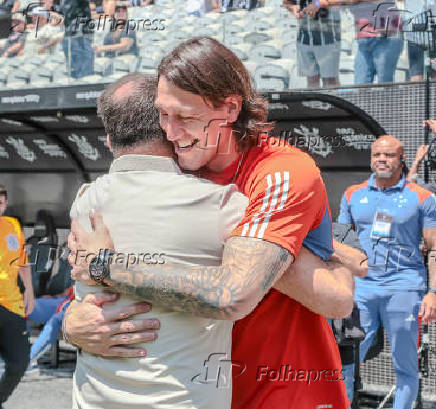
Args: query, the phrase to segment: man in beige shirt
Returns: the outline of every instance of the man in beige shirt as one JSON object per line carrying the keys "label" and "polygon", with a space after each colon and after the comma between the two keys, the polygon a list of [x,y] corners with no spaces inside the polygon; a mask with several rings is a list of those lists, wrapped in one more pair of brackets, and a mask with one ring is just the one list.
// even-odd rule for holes
{"label": "man in beige shirt", "polygon": [[[81,224],[91,229],[88,216],[92,208],[101,212],[117,247],[115,262],[123,264],[140,262],[153,265],[166,262],[189,265],[220,265],[224,243],[242,216],[247,203],[246,197],[239,193],[234,185],[222,186],[182,173],[172,158],[173,152],[158,124],[158,114],[153,104],[155,95],[156,79],[140,74],[132,74],[107,87],[99,101],[99,107],[108,136],[108,143],[115,157],[109,172],[92,183],[81,187],[71,209],[71,218],[78,218]],[[78,357],[73,387],[73,407],[82,409],[101,408],[172,408],[189,409],[193,408],[224,409],[231,407],[231,340],[232,322],[194,316],[155,306],[153,310],[153,317],[161,322],[159,337],[148,345],[147,357],[118,359],[96,356],[83,351]],[[89,293],[101,292],[103,288],[76,282],[76,298],[79,302]],[[217,382],[204,382],[205,366],[218,362],[220,374],[213,374],[209,366],[209,376]],[[123,295],[116,303],[120,306],[128,305],[136,300]]]}

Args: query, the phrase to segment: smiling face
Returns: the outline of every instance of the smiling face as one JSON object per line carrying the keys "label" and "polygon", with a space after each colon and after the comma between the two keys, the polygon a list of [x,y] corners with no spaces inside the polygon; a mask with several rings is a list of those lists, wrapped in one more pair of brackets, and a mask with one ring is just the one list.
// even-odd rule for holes
{"label": "smiling face", "polygon": [[201,96],[182,90],[161,76],[159,80],[156,104],[160,114],[160,125],[165,132],[169,141],[173,143],[175,152],[178,157],[178,163],[184,169],[194,171],[206,166],[211,170],[219,171],[232,163],[235,158],[235,150],[231,135],[231,127],[225,126],[226,123],[231,122],[234,114],[228,104],[224,104],[218,108],[214,108],[205,102]]}
{"label": "smiling face", "polygon": [[390,137],[382,137],[373,144],[371,151],[371,170],[375,173],[377,178],[384,179],[396,179],[401,176],[402,168],[403,148],[401,143],[396,138]]}

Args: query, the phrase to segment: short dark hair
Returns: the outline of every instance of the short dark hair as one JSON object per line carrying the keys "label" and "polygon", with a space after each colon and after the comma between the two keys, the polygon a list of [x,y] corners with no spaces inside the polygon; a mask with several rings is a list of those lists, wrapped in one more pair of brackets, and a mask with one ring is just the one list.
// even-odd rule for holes
{"label": "short dark hair", "polygon": [[239,133],[241,137],[237,138],[240,149],[244,150],[256,144],[260,133],[271,129],[273,124],[267,121],[267,100],[259,95],[255,90],[251,82],[250,75],[240,59],[230,50],[213,38],[205,37],[194,37],[180,44],[166,56],[162,59],[158,67],[158,77],[162,77],[179,88],[191,93],[202,96],[205,102],[217,107],[223,104],[225,98],[231,95],[238,95],[242,97],[242,107],[237,120],[233,125],[233,129]]}
{"label": "short dark hair", "polygon": [[[157,84],[157,77],[150,75],[139,73],[132,73],[121,78],[117,81],[107,86],[98,99],[97,104],[97,109],[102,118],[105,130],[108,135],[113,148],[119,148],[132,147],[136,145],[153,141],[166,141],[165,134],[159,124],[159,113],[154,104],[156,96]],[[127,96],[116,96],[117,91],[127,84],[132,84]]]}
{"label": "short dark hair", "polygon": [[7,200],[7,190],[5,185],[1,184],[0,185],[0,195],[6,196],[5,197]]}

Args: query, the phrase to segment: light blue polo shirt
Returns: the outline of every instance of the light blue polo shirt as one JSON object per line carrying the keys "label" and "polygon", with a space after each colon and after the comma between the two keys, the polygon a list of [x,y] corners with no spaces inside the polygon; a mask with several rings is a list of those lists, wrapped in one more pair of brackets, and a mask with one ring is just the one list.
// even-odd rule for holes
{"label": "light blue polo shirt", "polygon": [[436,227],[436,199],[433,194],[417,185],[406,180],[404,175],[396,185],[386,189],[380,189],[375,184],[374,174],[362,184],[350,186],[342,196],[339,223],[350,223],[355,226],[361,245],[368,257],[368,275],[364,278],[356,278],[356,284],[361,287],[368,286],[380,286],[395,290],[426,290],[426,272],[419,246],[422,239],[422,230],[427,228]]}

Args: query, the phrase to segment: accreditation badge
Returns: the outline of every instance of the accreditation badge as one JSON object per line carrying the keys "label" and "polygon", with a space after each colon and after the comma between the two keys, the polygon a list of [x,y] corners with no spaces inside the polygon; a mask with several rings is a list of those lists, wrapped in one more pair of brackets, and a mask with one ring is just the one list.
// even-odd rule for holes
{"label": "accreditation badge", "polygon": [[390,236],[391,227],[393,219],[391,216],[384,211],[377,211],[374,217],[374,219],[371,234],[371,238],[375,239],[386,238]]}
{"label": "accreditation badge", "polygon": [[19,250],[20,246],[17,236],[14,234],[10,234],[6,236],[7,247],[9,251],[15,251]]}

